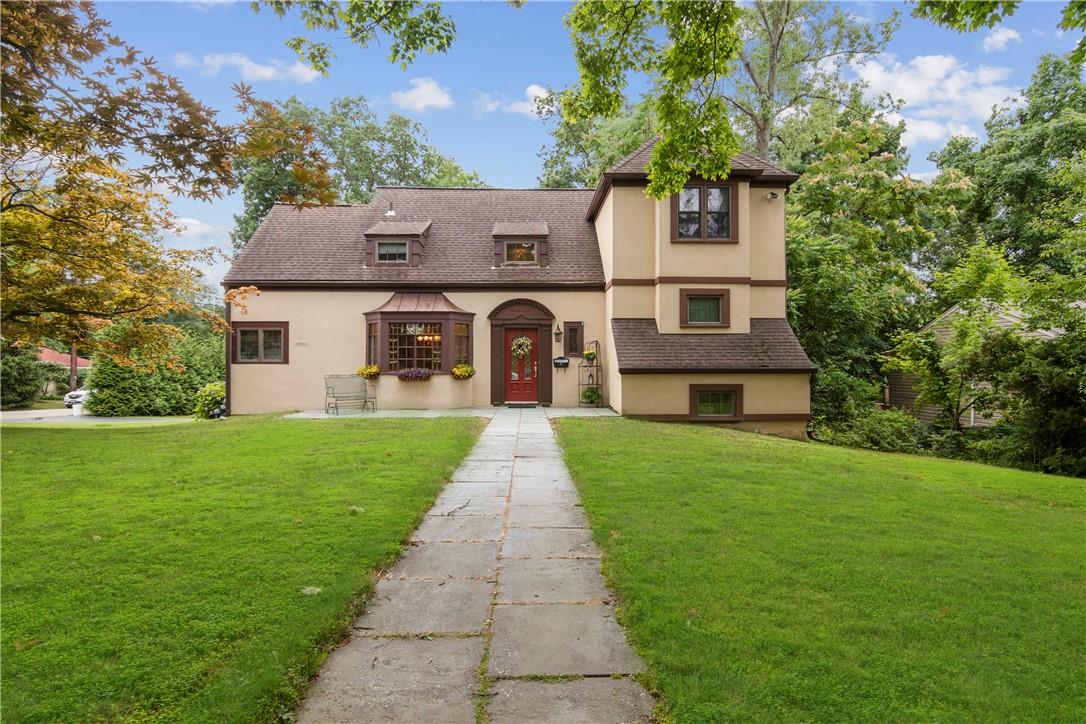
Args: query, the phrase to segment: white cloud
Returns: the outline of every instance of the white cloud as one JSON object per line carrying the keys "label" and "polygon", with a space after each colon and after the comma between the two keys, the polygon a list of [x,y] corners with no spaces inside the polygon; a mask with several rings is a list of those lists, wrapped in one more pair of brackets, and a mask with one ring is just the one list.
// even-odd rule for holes
{"label": "white cloud", "polygon": [[937,169],[933,171],[917,172],[907,172],[907,175],[916,181],[920,181],[928,183],[932,182],[940,173]]}
{"label": "white cloud", "polygon": [[501,107],[501,101],[490,93],[474,90],[473,97],[472,108],[478,113],[482,114],[494,112]]}
{"label": "white cloud", "polygon": [[309,83],[319,77],[320,73],[297,61],[291,64],[287,64],[280,61],[270,60],[266,63],[255,62],[242,53],[219,53],[205,54],[199,59],[187,52],[179,52],[174,55],[173,60],[176,65],[183,67],[199,67],[205,75],[217,75],[225,68],[236,68],[242,79],[247,82],[276,81],[285,80],[302,83]]}
{"label": "white cloud", "polygon": [[176,220],[183,230],[178,235],[181,239],[203,242],[219,240],[229,235],[229,229],[225,227],[213,225],[198,219],[189,217],[180,217]]}
{"label": "white cloud", "polygon": [[931,55],[917,56],[904,63],[892,55],[884,54],[861,64],[852,65],[856,74],[869,85],[871,93],[876,96],[888,95],[904,104],[901,113],[907,129],[902,141],[907,144],[943,141],[953,135],[977,135],[972,127],[989,118],[993,107],[1016,95],[1016,89],[1003,83],[1010,75],[1010,68],[993,66],[971,66],[950,55]]}
{"label": "white cloud", "polygon": [[519,114],[534,118],[536,115],[535,111],[536,107],[536,99],[547,94],[547,89],[541,85],[533,83],[527,86],[524,92],[525,100],[511,102],[504,105],[503,108],[506,112]]}
{"label": "white cloud", "polygon": [[1000,26],[992,29],[982,42],[983,51],[987,53],[994,51],[1002,51],[1012,42],[1022,43],[1021,35],[1016,31],[1012,29]]}
{"label": "white cloud", "polygon": [[410,79],[411,90],[397,91],[390,94],[390,98],[393,104],[399,108],[418,111],[425,111],[432,108],[443,109],[452,107],[454,103],[452,96],[431,77]]}

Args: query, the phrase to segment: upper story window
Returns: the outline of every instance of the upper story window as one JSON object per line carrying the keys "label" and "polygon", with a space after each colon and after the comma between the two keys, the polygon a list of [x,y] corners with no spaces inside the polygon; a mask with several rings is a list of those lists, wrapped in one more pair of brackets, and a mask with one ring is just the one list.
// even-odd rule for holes
{"label": "upper story window", "polygon": [[382,242],[377,242],[377,263],[407,263],[409,258],[408,242],[404,241]]}
{"label": "upper story window", "polygon": [[233,363],[265,363],[284,364],[288,362],[288,330],[289,326],[287,322],[238,322],[233,324]]}
{"label": "upper story window", "polygon": [[734,242],[738,240],[737,208],[737,186],[733,183],[707,183],[689,185],[672,198],[672,241],[683,241]]}
{"label": "upper story window", "polygon": [[680,327],[730,327],[730,290],[724,289],[680,289]]}
{"label": "upper story window", "polygon": [[538,264],[537,249],[537,242],[533,241],[526,242],[505,242],[504,264],[518,264],[533,265]]}

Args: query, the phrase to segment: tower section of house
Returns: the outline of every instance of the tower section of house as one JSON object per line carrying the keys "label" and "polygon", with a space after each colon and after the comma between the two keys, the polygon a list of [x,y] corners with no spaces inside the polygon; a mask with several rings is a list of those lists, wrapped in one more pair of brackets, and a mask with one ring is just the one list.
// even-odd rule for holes
{"label": "tower section of house", "polygon": [[[604,175],[596,189],[501,189],[379,188],[370,204],[300,209],[276,204],[224,278],[226,288],[255,287],[258,291],[229,306],[228,403],[232,415],[325,407],[325,376],[351,374],[366,364],[378,366],[377,398],[379,407],[436,409],[519,403],[576,407],[585,397],[578,367],[585,346],[598,342],[599,360],[593,374],[605,404],[623,414],[673,420],[719,423],[802,437],[809,414],[810,363],[785,320],[784,202],[794,176],[745,154],[734,159],[732,176],[722,182],[692,181],[683,193],[660,201],[645,196],[645,166],[653,146],[647,144]],[[451,369],[467,362],[477,370],[470,380],[454,379]],[[406,370],[424,370],[424,382]]]}
{"label": "tower section of house", "polygon": [[646,167],[654,147],[650,141],[603,175],[585,217],[596,225],[605,276],[605,311],[609,323],[607,333],[608,400],[622,414],[661,419],[724,422],[749,429],[801,437],[810,416],[810,379],[813,368],[786,320],[785,204],[788,187],[798,178],[746,153],[733,158],[730,177],[719,181],[692,178],[682,192],[662,200],[648,198]]}

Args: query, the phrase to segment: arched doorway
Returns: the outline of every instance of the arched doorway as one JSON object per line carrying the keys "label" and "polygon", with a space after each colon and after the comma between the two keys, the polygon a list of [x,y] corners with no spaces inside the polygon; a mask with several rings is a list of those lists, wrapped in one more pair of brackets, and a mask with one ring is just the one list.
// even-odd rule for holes
{"label": "arched doorway", "polygon": [[491,325],[491,401],[494,406],[510,402],[536,402],[546,406],[552,402],[551,331],[555,317],[544,305],[529,299],[512,299],[501,304],[488,315]]}

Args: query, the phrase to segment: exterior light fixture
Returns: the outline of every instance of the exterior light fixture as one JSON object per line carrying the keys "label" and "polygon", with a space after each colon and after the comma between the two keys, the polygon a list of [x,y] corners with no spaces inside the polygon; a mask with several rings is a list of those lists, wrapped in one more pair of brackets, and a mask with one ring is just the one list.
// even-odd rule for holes
{"label": "exterior light fixture", "polygon": [[554,339],[556,343],[560,343],[563,337],[562,329],[560,325],[556,325],[555,329],[553,333]]}
{"label": "exterior light fixture", "polygon": [[765,196],[768,200],[772,201],[779,200],[780,196],[779,192],[771,191]]}

